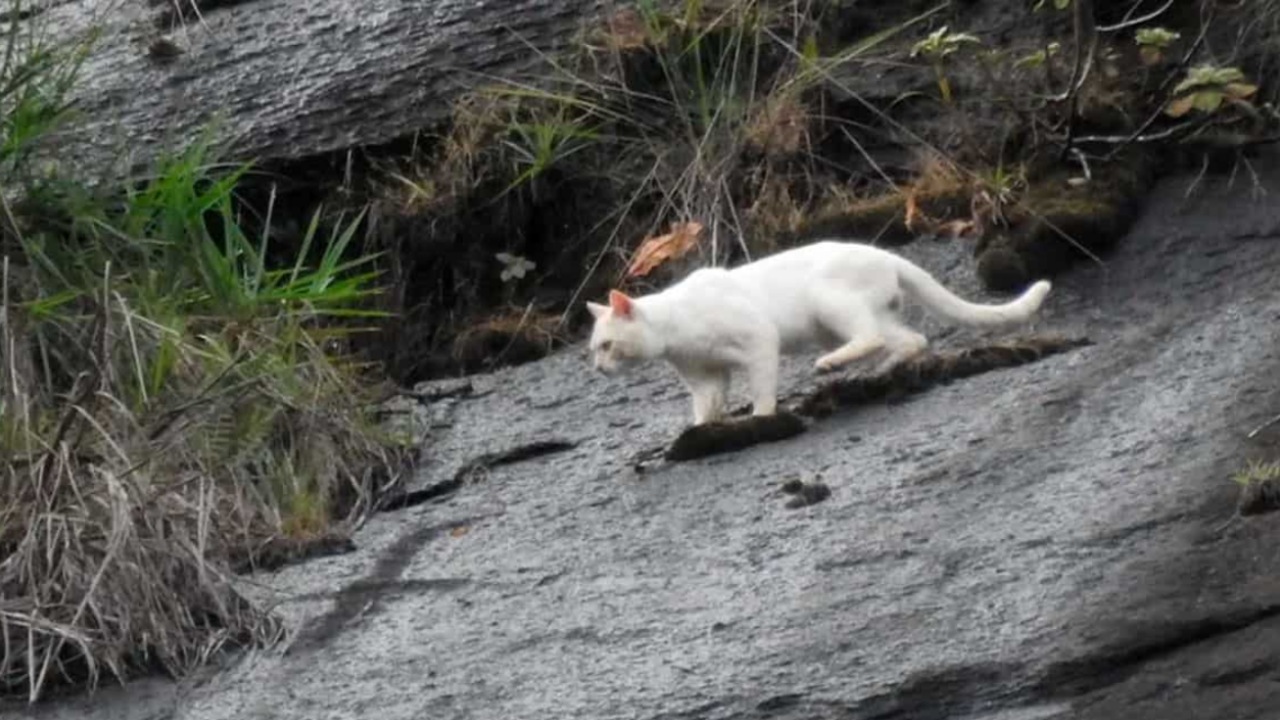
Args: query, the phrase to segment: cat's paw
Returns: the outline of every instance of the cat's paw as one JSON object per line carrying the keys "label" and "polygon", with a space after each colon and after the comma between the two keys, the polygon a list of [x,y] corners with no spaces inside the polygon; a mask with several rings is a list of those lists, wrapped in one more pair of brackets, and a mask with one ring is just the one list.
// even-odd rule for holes
{"label": "cat's paw", "polygon": [[828,357],[825,356],[818,359],[814,365],[815,369],[818,374],[828,374],[838,370],[840,366],[835,361]]}

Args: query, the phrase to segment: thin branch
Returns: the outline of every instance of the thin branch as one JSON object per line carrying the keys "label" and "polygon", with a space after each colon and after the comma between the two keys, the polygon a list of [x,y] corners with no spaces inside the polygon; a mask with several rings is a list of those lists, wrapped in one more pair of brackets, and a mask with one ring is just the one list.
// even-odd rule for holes
{"label": "thin branch", "polygon": [[[1166,0],[1164,5],[1148,14],[1140,17],[1131,19],[1127,17],[1119,23],[1113,25],[1097,27],[1097,31],[1106,33],[1115,32],[1148,22],[1157,18],[1169,10],[1174,4],[1176,0]],[[1131,9],[1130,14],[1142,3],[1138,3]]]}
{"label": "thin branch", "polygon": [[1096,144],[1116,144],[1122,146],[1112,151],[1104,160],[1108,160],[1117,152],[1128,144],[1153,142],[1167,139],[1186,129],[1201,125],[1199,121],[1187,121],[1158,132],[1145,135],[1136,135],[1088,136],[1077,138],[1075,142],[1079,144],[1091,143]]}
{"label": "thin branch", "polygon": [[1255,437],[1260,433],[1270,427],[1280,423],[1280,414],[1278,414],[1249,433],[1248,433],[1247,438],[1251,439]]}
{"label": "thin branch", "polygon": [[[1067,88],[1060,93],[1049,97],[1049,102],[1061,102],[1072,98],[1081,88],[1089,75],[1093,63],[1097,42],[1097,37],[1092,0],[1077,0],[1073,5],[1073,21],[1075,44],[1075,55],[1072,72]],[[1086,34],[1088,38],[1087,44],[1085,38]]]}

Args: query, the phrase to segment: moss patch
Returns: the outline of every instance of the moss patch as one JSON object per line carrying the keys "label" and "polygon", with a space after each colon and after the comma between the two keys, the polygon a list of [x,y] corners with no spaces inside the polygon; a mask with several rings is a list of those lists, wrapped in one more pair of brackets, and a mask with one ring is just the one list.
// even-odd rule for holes
{"label": "moss patch", "polygon": [[1096,168],[1092,180],[1073,184],[1065,172],[1054,173],[1031,185],[1025,194],[1007,213],[1010,223],[1008,227],[992,229],[975,247],[978,276],[989,290],[1004,292],[1019,291],[1033,281],[1058,275],[1079,260],[1097,256],[1111,248],[1130,228],[1140,212],[1142,203],[1154,179],[1156,160],[1150,151],[1134,150],[1103,168]]}
{"label": "moss patch", "polygon": [[676,440],[665,453],[665,459],[671,461],[685,461],[722,453],[738,451],[754,445],[766,442],[775,442],[793,437],[805,431],[806,427],[803,421],[795,415],[785,411],[780,411],[773,416],[756,416],[688,427]]}
{"label": "moss patch", "polygon": [[[932,387],[992,370],[1027,364],[1046,357],[1092,344],[1088,339],[1056,336],[1045,336],[1014,339],[996,344],[946,353],[930,354],[903,364],[884,374],[866,377],[841,378],[822,385],[812,392],[790,398],[789,402],[798,401],[792,410],[780,410],[776,415],[767,417],[748,416],[691,427],[682,432],[665,452],[651,449],[639,453],[635,461],[637,468],[660,454],[667,461],[686,461],[723,453],[735,452],[757,444],[788,439],[805,431],[807,426],[801,417],[824,418],[843,408],[888,401],[925,391]],[[742,407],[733,410],[736,416],[748,408]]]}
{"label": "moss patch", "polygon": [[1087,339],[1048,336],[1015,339],[1003,343],[951,352],[926,355],[898,366],[884,374],[865,377],[841,378],[826,384],[804,398],[796,410],[801,415],[818,418],[830,416],[839,409],[892,400],[921,392],[935,386],[997,369],[1027,364],[1055,354],[1091,344]]}
{"label": "moss patch", "polygon": [[786,509],[798,509],[819,503],[831,497],[831,490],[826,484],[816,480],[806,483],[798,478],[787,482],[780,488],[782,492],[791,496],[785,504]]}
{"label": "moss patch", "polygon": [[[812,220],[804,226],[802,234],[809,238],[826,237],[856,238],[882,245],[895,246],[906,245],[918,236],[908,225],[906,214],[909,190],[899,190],[883,194],[854,199],[845,203],[830,202],[820,209]],[[923,190],[915,193],[915,200],[920,211],[930,217],[941,218],[967,217],[972,191],[966,186],[958,183],[952,186]]]}

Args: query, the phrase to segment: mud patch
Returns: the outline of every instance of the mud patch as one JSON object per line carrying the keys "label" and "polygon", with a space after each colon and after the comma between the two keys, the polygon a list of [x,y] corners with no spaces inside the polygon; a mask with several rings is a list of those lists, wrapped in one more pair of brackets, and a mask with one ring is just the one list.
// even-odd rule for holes
{"label": "mud patch", "polygon": [[694,426],[690,427],[680,434],[663,456],[670,461],[685,461],[722,453],[738,451],[757,444],[784,440],[799,435],[806,430],[805,422],[792,413],[783,410],[771,416],[756,416]]}
{"label": "mud patch", "polygon": [[783,484],[780,488],[782,492],[792,497],[784,504],[787,509],[797,509],[817,504],[831,497],[831,490],[826,484],[816,480],[807,483],[796,477]]}
{"label": "mud patch", "polygon": [[[631,462],[637,472],[644,472],[648,463],[660,459],[672,462],[682,462],[745,449],[758,444],[783,440],[799,435],[809,427],[801,417],[817,419],[828,417],[840,409],[878,402],[888,402],[957,380],[993,370],[1028,364],[1049,356],[1093,344],[1086,338],[1043,336],[1011,339],[997,344],[943,353],[931,353],[903,364],[881,375],[836,379],[809,393],[784,397],[786,403],[798,402],[792,411],[780,408],[776,415],[765,417],[748,416],[686,428],[667,449],[650,448],[638,452]],[[749,411],[748,405],[733,409],[731,415],[737,416]]]}
{"label": "mud patch", "polygon": [[841,378],[825,385],[803,399],[796,411],[801,415],[817,418],[830,416],[839,409],[892,400],[918,393],[939,385],[993,370],[1028,364],[1049,356],[1092,344],[1087,338],[1073,338],[1049,336],[1013,339],[1002,343],[946,353],[929,354],[898,366],[884,374],[866,377]]}
{"label": "mud patch", "polygon": [[1271,480],[1259,482],[1252,482],[1244,485],[1241,490],[1238,505],[1239,515],[1246,516],[1264,514],[1280,510],[1280,482]]}
{"label": "mud patch", "polygon": [[1059,172],[1033,184],[1024,197],[1008,212],[1009,226],[981,239],[975,246],[976,272],[987,289],[999,292],[1011,292],[1023,289],[1034,280],[1055,277],[1081,259],[1094,259],[1114,246],[1135,222],[1156,175],[1156,158],[1152,152],[1135,150],[1125,154],[1086,183]]}

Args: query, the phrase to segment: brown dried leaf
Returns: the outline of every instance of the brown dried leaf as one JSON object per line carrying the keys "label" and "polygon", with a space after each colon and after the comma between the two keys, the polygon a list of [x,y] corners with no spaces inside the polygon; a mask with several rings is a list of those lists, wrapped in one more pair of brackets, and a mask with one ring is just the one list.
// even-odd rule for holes
{"label": "brown dried leaf", "polygon": [[469,532],[469,527],[464,525],[462,526],[458,526],[452,529],[450,532],[451,537],[456,538],[461,537],[465,535]]}
{"label": "brown dried leaf", "polygon": [[936,225],[936,221],[924,214],[919,208],[914,189],[907,193],[904,205],[905,209],[904,225],[909,232],[919,235],[930,234]]}
{"label": "brown dried leaf", "polygon": [[695,221],[673,224],[671,233],[646,239],[637,250],[627,270],[626,277],[643,277],[665,262],[682,257],[695,247],[703,228],[701,224]]}
{"label": "brown dried leaf", "polygon": [[974,237],[977,233],[977,224],[972,220],[966,220],[956,219],[939,224],[936,229],[936,234],[953,240],[965,237]]}
{"label": "brown dried leaf", "polygon": [[1195,102],[1195,95],[1188,95],[1176,99],[1170,102],[1165,111],[1167,115],[1177,118],[1186,115],[1192,108]]}

